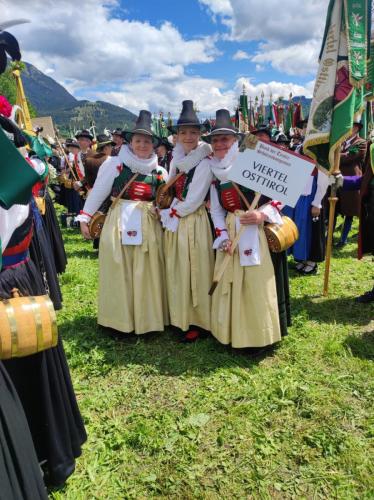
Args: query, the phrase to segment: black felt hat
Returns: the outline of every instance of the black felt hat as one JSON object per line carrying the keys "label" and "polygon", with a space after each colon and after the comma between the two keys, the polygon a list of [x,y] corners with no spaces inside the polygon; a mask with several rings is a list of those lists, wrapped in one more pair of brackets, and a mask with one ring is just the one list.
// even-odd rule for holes
{"label": "black felt hat", "polygon": [[261,126],[256,129],[250,132],[255,135],[256,135],[260,133],[265,133],[269,138],[270,140],[272,137],[271,132],[267,126]]}
{"label": "black felt hat", "polygon": [[363,127],[363,124],[359,121],[354,121],[353,124],[354,125],[358,127],[360,131]]}
{"label": "black felt hat", "polygon": [[98,150],[109,144],[110,145],[115,146],[115,144],[112,140],[111,136],[110,136],[106,134],[99,134],[97,137],[97,141],[96,150]]}
{"label": "black felt hat", "polygon": [[92,135],[88,130],[85,129],[80,131],[75,135],[76,140],[77,139],[82,138],[86,138],[91,140],[91,141],[93,140],[93,136]]}
{"label": "black felt hat", "polygon": [[117,128],[111,132],[112,136],[116,135],[122,137],[123,139],[123,130],[121,128]]}
{"label": "black felt hat", "polygon": [[172,151],[174,147],[174,145],[168,140],[169,139],[164,137],[160,139],[160,143],[159,146],[163,145],[164,146],[166,147],[167,151]]}
{"label": "black felt hat", "polygon": [[75,140],[71,138],[69,138],[65,140],[65,147],[74,147],[80,149],[80,147],[79,143]]}
{"label": "black felt hat", "polygon": [[273,142],[277,143],[278,144],[288,144],[290,143],[290,139],[284,133],[280,132],[273,137]]}
{"label": "black felt hat", "polygon": [[202,137],[203,141],[210,143],[213,136],[218,135],[222,135],[231,134],[240,139],[240,135],[237,129],[233,125],[231,119],[230,112],[226,109],[221,109],[216,111],[216,120],[214,125],[211,130],[211,133],[207,135]]}
{"label": "black felt hat", "polygon": [[202,129],[203,127],[198,118],[195,110],[194,105],[192,100],[186,100],[182,102],[182,110],[175,126],[168,127],[169,131],[174,134],[178,132],[178,128],[182,126],[193,126]]}
{"label": "black felt hat", "polygon": [[160,138],[153,134],[151,127],[152,119],[152,115],[149,111],[145,110],[141,110],[138,117],[134,128],[130,131],[124,131],[123,136],[127,142],[130,142],[134,134],[140,134],[152,137],[153,146],[157,147],[160,143]]}

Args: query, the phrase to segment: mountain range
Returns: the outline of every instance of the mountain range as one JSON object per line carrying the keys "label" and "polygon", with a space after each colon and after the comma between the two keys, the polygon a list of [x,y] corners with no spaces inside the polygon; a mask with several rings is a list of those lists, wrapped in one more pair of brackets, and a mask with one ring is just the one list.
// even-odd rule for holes
{"label": "mountain range", "polygon": [[133,113],[126,109],[103,101],[98,101],[94,102],[85,100],[79,100],[69,93],[64,87],[29,63],[25,63],[26,68],[22,73],[22,79],[26,96],[35,108],[39,116],[51,116],[62,134],[68,135],[79,129],[90,127],[94,121],[97,133],[101,133],[105,128],[114,129],[118,127],[123,128],[131,128],[135,122],[136,117]]}

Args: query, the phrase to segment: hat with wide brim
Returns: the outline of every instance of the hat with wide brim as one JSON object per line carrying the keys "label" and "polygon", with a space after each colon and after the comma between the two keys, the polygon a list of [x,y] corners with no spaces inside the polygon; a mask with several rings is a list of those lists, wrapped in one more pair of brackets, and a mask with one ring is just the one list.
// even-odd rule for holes
{"label": "hat with wide brim", "polygon": [[115,136],[119,136],[123,138],[123,130],[121,128],[117,128],[111,132],[112,136],[117,135]]}
{"label": "hat with wide brim", "polygon": [[94,137],[93,136],[89,131],[84,129],[84,130],[79,131],[75,136],[76,139],[82,138],[86,138],[92,141]]}
{"label": "hat with wide brim", "polygon": [[149,111],[145,110],[141,110],[138,117],[134,128],[130,131],[124,131],[123,134],[124,139],[130,144],[132,138],[134,134],[139,134],[151,137],[154,146],[157,147],[160,143],[161,139],[152,132],[151,125],[152,119],[152,115]]}
{"label": "hat with wide brim", "polygon": [[109,135],[103,134],[99,134],[97,137],[96,150],[98,150],[102,148],[106,145],[116,146],[115,145],[115,141],[114,143],[112,139]]}
{"label": "hat with wide brim", "polygon": [[186,100],[182,102],[182,110],[176,124],[177,125],[169,126],[168,129],[172,134],[178,133],[178,129],[184,126],[197,127],[202,131],[204,128],[200,122],[195,111],[193,101],[191,100]]}
{"label": "hat with wide brim", "polygon": [[172,151],[174,147],[174,145],[166,138],[162,138],[161,137],[159,146],[165,146],[168,151]]}
{"label": "hat with wide brim", "polygon": [[237,129],[233,125],[231,119],[230,112],[226,109],[221,109],[216,111],[216,118],[215,123],[211,131],[208,135],[202,136],[202,140],[208,143],[211,143],[212,137],[219,135],[232,135],[239,139],[241,138],[241,135]]}
{"label": "hat with wide brim", "polygon": [[65,147],[74,147],[80,149],[80,146],[78,142],[73,139],[69,138],[65,140]]}
{"label": "hat with wide brim", "polygon": [[273,142],[275,142],[277,144],[288,144],[290,143],[290,139],[283,133],[281,132],[274,136],[273,138]]}
{"label": "hat with wide brim", "polygon": [[272,137],[271,132],[268,127],[264,126],[263,126],[251,131],[251,134],[256,135],[260,133],[265,133],[269,138],[270,140]]}

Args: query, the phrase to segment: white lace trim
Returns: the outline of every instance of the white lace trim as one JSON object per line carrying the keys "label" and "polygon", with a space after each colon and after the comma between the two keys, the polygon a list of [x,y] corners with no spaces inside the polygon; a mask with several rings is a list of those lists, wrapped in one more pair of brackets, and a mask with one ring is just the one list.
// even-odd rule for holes
{"label": "white lace trim", "polygon": [[128,145],[126,145],[121,147],[120,151],[117,158],[123,163],[134,173],[139,173],[143,175],[147,175],[149,174],[158,167],[158,161],[157,156],[154,152],[149,159],[141,159],[136,156]]}
{"label": "white lace trim", "polygon": [[205,158],[211,154],[212,150],[210,145],[204,142],[200,141],[196,148],[186,155],[181,144],[177,143],[173,151],[173,156],[171,164],[171,168],[177,168],[181,172],[188,173],[191,169],[195,167]]}
{"label": "white lace trim", "polygon": [[236,141],[230,148],[226,155],[223,159],[219,159],[214,157],[208,160],[212,171],[215,177],[223,183],[228,182],[228,175],[233,163],[239,152],[238,142]]}

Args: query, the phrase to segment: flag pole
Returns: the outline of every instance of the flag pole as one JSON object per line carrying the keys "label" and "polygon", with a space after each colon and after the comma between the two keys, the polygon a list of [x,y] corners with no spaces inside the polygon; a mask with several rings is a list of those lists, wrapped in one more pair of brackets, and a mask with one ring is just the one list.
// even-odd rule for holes
{"label": "flag pole", "polygon": [[[323,296],[327,297],[329,288],[330,262],[331,264],[332,248],[333,237],[335,214],[336,208],[336,204],[338,200],[337,195],[337,182],[335,181],[331,188],[330,198],[328,198],[329,202],[329,216],[328,229],[326,249],[325,270],[324,279]],[[334,176],[336,177],[340,172],[340,147],[337,147],[334,153],[334,167],[330,175]]]}

